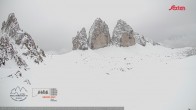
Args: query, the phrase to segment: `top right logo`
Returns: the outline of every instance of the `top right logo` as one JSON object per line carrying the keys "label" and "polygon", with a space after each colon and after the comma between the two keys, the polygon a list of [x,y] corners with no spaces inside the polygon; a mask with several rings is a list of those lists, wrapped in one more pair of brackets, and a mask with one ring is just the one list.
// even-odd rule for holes
{"label": "top right logo", "polygon": [[172,11],[172,10],[177,11],[185,11],[186,9],[186,7],[184,6],[180,6],[172,5],[169,10]]}

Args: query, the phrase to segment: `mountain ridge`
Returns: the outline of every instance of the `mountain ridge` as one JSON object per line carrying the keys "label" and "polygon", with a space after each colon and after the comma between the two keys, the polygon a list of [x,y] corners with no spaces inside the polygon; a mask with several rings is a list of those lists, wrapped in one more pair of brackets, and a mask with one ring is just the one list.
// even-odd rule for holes
{"label": "mountain ridge", "polygon": [[0,66],[3,65],[5,65],[8,60],[14,60],[20,69],[22,67],[27,68],[28,64],[28,60],[27,62],[26,59],[31,59],[36,63],[38,64],[42,62],[43,61],[43,57],[46,57],[44,51],[37,46],[34,41],[32,37],[26,32],[21,29],[17,20],[14,13],[10,13],[7,19],[7,21],[3,21],[1,29],[0,44]]}
{"label": "mountain ridge", "polygon": [[[121,19],[118,20],[116,25],[113,30],[112,35],[112,37],[110,37],[109,27],[108,26],[105,21],[104,21],[100,18],[96,18],[98,19],[95,19],[90,29],[89,28],[89,33],[87,37],[86,30],[85,30],[85,34],[84,36],[80,36],[80,38],[76,39],[78,37],[73,37],[72,40],[73,47],[72,50],[77,50],[77,49],[81,50],[94,49],[92,50],[102,48],[112,45],[114,45],[120,47],[125,47],[134,46],[136,43],[141,45],[144,46],[145,46],[147,42],[148,42],[154,45],[160,45],[160,44],[152,40],[146,38],[133,30],[131,26]],[[78,45],[81,45],[81,39],[89,39],[86,41],[83,40],[83,44],[87,44],[89,45],[84,48],[77,48]],[[82,33],[80,32],[78,32],[76,36],[77,36]],[[85,29],[84,27],[82,28]]]}

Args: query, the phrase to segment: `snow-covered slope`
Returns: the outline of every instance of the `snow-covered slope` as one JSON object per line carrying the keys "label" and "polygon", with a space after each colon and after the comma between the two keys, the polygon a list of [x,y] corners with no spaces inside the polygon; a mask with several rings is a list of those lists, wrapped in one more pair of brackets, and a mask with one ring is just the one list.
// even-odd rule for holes
{"label": "snow-covered slope", "polygon": [[[0,86],[2,88],[0,96],[0,106],[10,105],[13,106],[124,106],[126,110],[176,110],[186,110],[189,108],[196,110],[196,85],[196,76],[195,71],[196,59],[195,52],[196,52],[194,48],[173,49],[163,47],[158,45],[154,46],[150,43],[147,43],[145,47],[138,44],[130,47],[121,47],[111,46],[96,50],[84,50],[86,51],[78,50],[72,51],[66,54],[60,55],[46,55],[48,56],[45,60],[44,64],[36,65],[33,63],[30,64],[31,67],[24,76],[19,78],[15,77],[11,78],[6,75],[2,76],[1,75]],[[58,91],[57,102],[52,102],[48,100],[39,98],[35,98],[31,96],[32,92],[32,88],[57,88]],[[9,96],[10,90],[18,86],[24,86],[28,91],[28,97],[25,101],[19,102],[13,101]],[[23,77],[29,77],[31,81],[31,85],[23,83]],[[8,71],[11,68],[7,68]]]}

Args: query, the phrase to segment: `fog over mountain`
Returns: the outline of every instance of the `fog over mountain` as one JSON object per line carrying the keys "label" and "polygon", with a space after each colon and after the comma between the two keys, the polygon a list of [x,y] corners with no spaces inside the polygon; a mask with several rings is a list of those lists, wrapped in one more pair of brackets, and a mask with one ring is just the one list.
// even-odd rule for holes
{"label": "fog over mountain", "polygon": [[[6,19],[8,14],[14,12],[16,17],[17,17],[21,27],[25,30],[27,30],[30,35],[34,37],[35,42],[43,49],[47,51],[68,51],[72,49],[72,37],[76,37],[75,36],[78,30],[82,30],[80,29],[85,26],[88,36],[90,27],[95,19],[99,17],[105,21],[108,25],[110,33],[111,34],[117,22],[117,20],[122,19],[126,21],[135,31],[155,41],[160,42],[164,45],[170,47],[182,47],[191,46],[196,47],[196,13],[194,12],[196,9],[195,5],[196,1],[192,0],[168,0],[170,1],[162,0],[121,0],[81,0],[83,1],[75,0],[1,0],[0,3],[0,24]],[[187,7],[185,11],[169,11],[169,8],[173,5],[178,5]]]}

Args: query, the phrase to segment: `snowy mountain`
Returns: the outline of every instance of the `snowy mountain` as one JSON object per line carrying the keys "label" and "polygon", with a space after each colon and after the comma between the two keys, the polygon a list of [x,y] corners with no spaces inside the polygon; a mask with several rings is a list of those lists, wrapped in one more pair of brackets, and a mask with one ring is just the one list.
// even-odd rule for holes
{"label": "snowy mountain", "polygon": [[16,78],[24,84],[31,85],[31,83],[28,77],[25,77],[25,75],[26,71],[30,69],[32,67],[29,65],[41,64],[39,63],[43,62],[45,55],[44,51],[37,46],[31,36],[26,32],[21,29],[17,20],[14,13],[11,13],[8,17],[7,21],[2,22],[2,26],[0,36],[0,73],[1,79],[7,78],[11,78],[12,80]]}
{"label": "snowy mountain", "polygon": [[26,32],[21,29],[17,20],[14,13],[11,13],[8,17],[7,21],[5,21],[2,23],[0,43],[0,66],[2,65],[6,65],[7,62],[11,62],[11,60],[15,60],[12,62],[15,62],[19,68],[24,67],[24,69],[26,69],[28,65],[29,60],[26,59],[30,59],[36,63],[38,63],[38,64],[43,61],[43,57],[45,57],[44,51],[43,50],[38,48],[31,36]]}
{"label": "snowy mountain", "polygon": [[145,46],[147,42],[152,44],[155,45],[160,45],[160,44],[150,39],[148,39],[138,33],[134,32],[130,25],[129,25],[124,21],[120,19],[121,20],[118,20],[116,25],[114,28],[111,39],[110,36],[108,25],[100,18],[97,18],[94,22],[90,29],[88,39],[87,36],[85,28],[81,28],[83,29],[79,32],[78,31],[76,37],[73,37],[72,39],[72,43],[73,45],[72,50],[78,50],[76,49],[83,50],[87,50],[88,48],[93,49],[97,49],[105,47],[112,45],[114,45],[118,47],[127,47],[135,45],[136,43],[141,45],[144,46]]}

